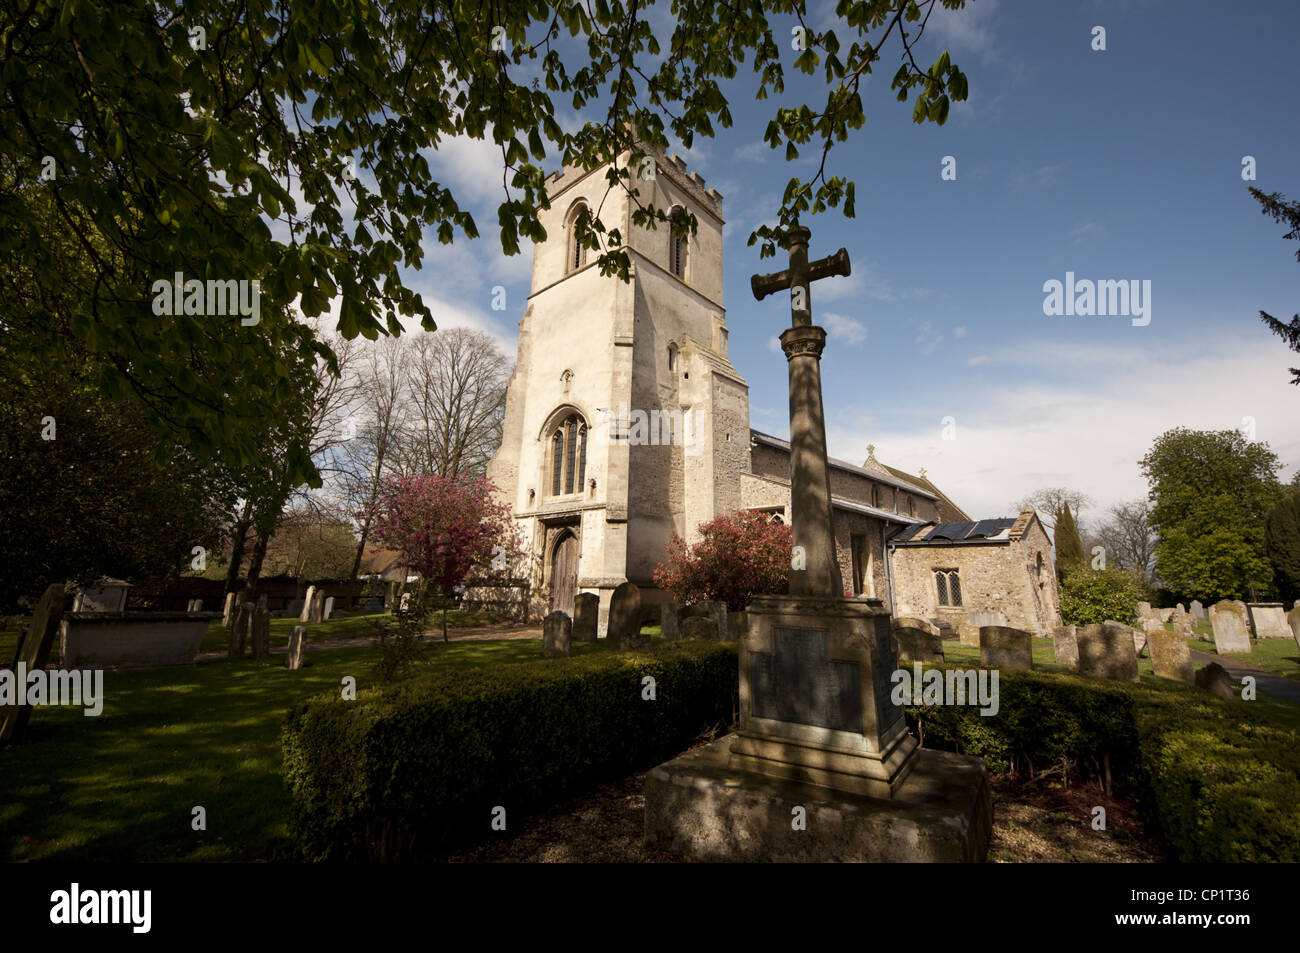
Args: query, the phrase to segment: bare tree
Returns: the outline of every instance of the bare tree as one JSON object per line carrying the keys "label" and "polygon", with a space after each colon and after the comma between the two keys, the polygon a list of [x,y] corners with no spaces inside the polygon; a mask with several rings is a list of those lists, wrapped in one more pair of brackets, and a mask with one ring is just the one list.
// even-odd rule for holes
{"label": "bare tree", "polygon": [[501,441],[506,388],[512,365],[488,334],[465,328],[454,328],[415,336],[409,357],[408,378],[413,415],[404,435],[401,466],[404,472],[452,476],[462,473],[481,474]]}
{"label": "bare tree", "polygon": [[1034,508],[1051,532],[1067,503],[1077,520],[1082,510],[1092,503],[1092,499],[1081,491],[1063,487],[1037,489],[1014,505],[1019,510]]}
{"label": "bare tree", "polygon": [[1151,503],[1143,497],[1135,500],[1110,507],[1105,518],[1092,531],[1097,543],[1105,548],[1108,564],[1113,563],[1121,567],[1140,573],[1146,583],[1151,584],[1155,581],[1155,555],[1157,536],[1149,522]]}
{"label": "bare tree", "polygon": [[406,389],[409,339],[389,337],[380,340],[371,347],[358,367],[358,416],[361,422],[342,462],[344,498],[350,514],[357,520],[359,534],[352,566],[352,577],[358,575],[370,529],[370,518],[380,489],[382,478],[395,468],[400,454],[400,439],[409,422],[409,399]]}

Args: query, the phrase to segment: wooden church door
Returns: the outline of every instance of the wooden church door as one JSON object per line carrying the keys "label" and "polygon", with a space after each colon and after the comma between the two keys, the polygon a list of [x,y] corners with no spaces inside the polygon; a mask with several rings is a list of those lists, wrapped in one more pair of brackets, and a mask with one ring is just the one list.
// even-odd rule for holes
{"label": "wooden church door", "polygon": [[552,561],[551,588],[551,610],[567,612],[572,619],[575,609],[575,599],[577,584],[578,554],[578,541],[574,534],[566,531],[555,545]]}

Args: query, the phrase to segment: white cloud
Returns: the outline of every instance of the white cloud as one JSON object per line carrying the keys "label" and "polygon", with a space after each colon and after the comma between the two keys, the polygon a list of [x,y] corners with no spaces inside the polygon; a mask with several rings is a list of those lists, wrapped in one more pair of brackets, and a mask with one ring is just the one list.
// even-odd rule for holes
{"label": "white cloud", "polygon": [[980,354],[971,357],[968,362],[968,366],[979,366],[987,364],[989,361],[988,355]]}
{"label": "white cloud", "polygon": [[949,10],[938,4],[934,5],[927,28],[927,35],[941,46],[948,46],[953,52],[955,61],[957,53],[967,50],[978,54],[984,63],[996,62],[1001,58],[997,43],[997,32],[993,23],[998,9],[998,0],[980,0],[976,3],[969,3],[961,10]]}
{"label": "white cloud", "polygon": [[1044,486],[1073,486],[1094,497],[1093,515],[1115,503],[1145,495],[1148,489],[1137,464],[1157,436],[1176,426],[1207,430],[1238,429],[1244,416],[1254,416],[1259,440],[1267,441],[1284,463],[1284,480],[1300,463],[1300,434],[1294,426],[1297,395],[1287,382],[1288,352],[1273,341],[1254,336],[1192,342],[1158,362],[1136,347],[1128,360],[1118,363],[1119,348],[1099,348],[1096,359],[1086,359],[1091,349],[1074,347],[1075,364],[1055,364],[1052,355],[1060,345],[1024,343],[1018,348],[1019,362],[1041,373],[1043,367],[1059,367],[1059,378],[1033,381],[1023,374],[1005,374],[991,384],[981,383],[980,400],[954,392],[951,414],[956,420],[955,440],[942,440],[941,411],[935,411],[933,421],[895,429],[867,428],[846,420],[830,432],[832,455],[841,456],[872,441],[881,460],[911,472],[924,465],[933,481],[974,518],[1010,515],[1013,502]]}
{"label": "white cloud", "polygon": [[732,158],[738,161],[760,163],[764,162],[772,150],[767,142],[757,141],[737,148],[732,154]]}
{"label": "white cloud", "polygon": [[964,339],[967,335],[967,328],[963,326],[959,326],[954,329],[954,337],[957,339]]}
{"label": "white cloud", "polygon": [[932,354],[944,339],[944,335],[940,332],[935,332],[930,321],[925,321],[921,325],[913,342],[920,345],[921,353],[927,355]]}
{"label": "white cloud", "polygon": [[817,318],[818,322],[826,328],[829,335],[849,346],[859,346],[867,340],[868,332],[867,327],[859,320],[828,312],[823,312]]}

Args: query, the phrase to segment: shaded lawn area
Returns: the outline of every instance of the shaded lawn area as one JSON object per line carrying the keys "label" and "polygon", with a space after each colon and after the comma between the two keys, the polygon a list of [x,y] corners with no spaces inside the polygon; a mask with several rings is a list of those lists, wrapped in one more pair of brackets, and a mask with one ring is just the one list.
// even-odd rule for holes
{"label": "shaded lawn area", "polygon": [[[279,733],[289,707],[311,694],[338,689],[345,674],[355,676],[359,690],[377,683],[371,667],[379,652],[371,646],[308,653],[305,669],[289,673],[282,659],[265,662],[218,660],[187,668],[105,675],[103,714],[87,718],[80,708],[37,708],[23,742],[0,750],[0,860],[30,860],[150,862],[159,861],[241,861],[289,859],[288,798],[282,780]],[[455,669],[540,660],[540,639],[433,643],[428,664]],[[190,829],[194,806],[207,808],[207,831]],[[611,650],[605,642],[574,644],[574,655]]]}

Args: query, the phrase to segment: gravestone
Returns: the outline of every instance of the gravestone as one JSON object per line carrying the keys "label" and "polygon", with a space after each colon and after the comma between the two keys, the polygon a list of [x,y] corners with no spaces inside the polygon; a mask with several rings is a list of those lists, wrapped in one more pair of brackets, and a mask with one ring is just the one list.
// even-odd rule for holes
{"label": "gravestone", "polygon": [[680,606],[673,602],[660,604],[660,622],[661,634],[665,639],[676,640],[679,636],[679,614]]}
{"label": "gravestone", "polygon": [[575,595],[575,611],[572,629],[572,640],[576,642],[593,642],[597,641],[599,609],[599,596],[594,593],[583,592]]}
{"label": "gravestone", "polygon": [[105,578],[100,580],[95,586],[79,590],[74,598],[72,612],[89,612],[120,613],[126,611],[127,596],[130,585],[123,580]]}
{"label": "gravestone", "polygon": [[1032,671],[1032,636],[1029,632],[1006,626],[982,626],[979,631],[980,639],[981,665],[986,668],[992,668],[1016,671]]}
{"label": "gravestone", "polygon": [[[29,625],[19,639],[14,656],[13,668],[16,678],[20,670],[27,673],[46,668],[56,632],[60,629],[65,588],[57,583],[47,588],[38,602]],[[31,705],[0,705],[0,748],[17,740],[22,736],[31,715]]]}
{"label": "gravestone", "polygon": [[1178,613],[1186,613],[1186,606],[1182,603],[1176,603],[1176,609]]}
{"label": "gravestone", "polygon": [[1079,657],[1077,670],[1079,674],[1091,677],[1124,681],[1136,683],[1140,681],[1137,662],[1137,655],[1131,630],[1124,631],[1127,627],[1107,627],[1103,625],[1093,624],[1076,628],[1076,634]]}
{"label": "gravestone", "polygon": [[1153,629],[1164,629],[1164,624],[1155,619],[1147,618],[1140,621],[1142,629],[1136,629],[1113,620],[1107,620],[1102,623],[1103,628],[1128,635],[1133,640],[1135,652],[1138,657],[1143,657],[1147,647],[1147,633]]}
{"label": "gravestone", "polygon": [[269,658],[270,652],[270,612],[262,607],[253,610],[250,623],[250,637],[252,657],[259,660]]}
{"label": "gravestone", "polygon": [[1213,662],[1196,671],[1194,678],[1195,684],[1199,687],[1208,691],[1226,701],[1231,701],[1236,699],[1233,681],[1226,670],[1218,662]]}
{"label": "gravestone", "polygon": [[289,670],[300,670],[303,666],[305,650],[306,634],[306,627],[300,624],[293,627],[289,640],[286,665]]}
{"label": "gravestone", "polygon": [[927,631],[923,629],[906,626],[894,626],[892,630],[898,649],[899,662],[944,662],[944,656],[942,639],[937,631]]}
{"label": "gravestone", "polygon": [[322,612],[322,621],[330,619],[333,614],[335,601],[335,597],[329,595],[325,600]]}
{"label": "gravestone", "polygon": [[329,598],[323,590],[318,590],[315,596],[311,613],[311,621],[317,623],[324,621],[325,617],[325,608],[327,599]]}
{"label": "gravestone", "polygon": [[726,604],[722,602],[711,601],[704,604],[705,609],[714,622],[718,633],[718,638],[725,641],[730,638],[728,626],[728,614]]}
{"label": "gravestone", "polygon": [[256,607],[257,610],[262,611],[268,611],[268,594],[262,592],[258,597]]}
{"label": "gravestone", "polygon": [[235,610],[230,631],[228,649],[228,658],[241,658],[245,653],[254,610],[254,603],[240,601]]}
{"label": "gravestone", "polygon": [[1153,668],[1156,676],[1190,682],[1194,682],[1194,669],[1186,639],[1177,631],[1171,631],[1163,628],[1148,632],[1148,642]]}
{"label": "gravestone", "polygon": [[1210,608],[1209,612],[1217,654],[1222,655],[1233,652],[1250,653],[1251,649],[1249,622],[1245,603],[1238,600],[1221,600]]}
{"label": "gravestone", "polygon": [[315,600],[316,590],[316,586],[309,586],[304,597],[302,608],[299,616],[300,622],[307,623],[312,621],[311,616]]}
{"label": "gravestone", "polygon": [[624,582],[614,589],[609,610],[608,633],[607,638],[619,647],[620,651],[638,650],[649,648],[649,637],[640,635],[640,622],[641,600],[639,589],[634,583]]}
{"label": "gravestone", "polygon": [[1189,613],[1198,620],[1206,618],[1206,613],[1203,604],[1198,600],[1193,600],[1189,607]]}
{"label": "gravestone", "polygon": [[228,628],[231,626],[237,604],[235,592],[231,592],[226,595],[223,609],[222,626]]}
{"label": "gravestone", "polygon": [[1261,639],[1281,639],[1290,638],[1292,634],[1288,625],[1283,603],[1249,604],[1248,609],[1253,625],[1255,637]]}
{"label": "gravestone", "polygon": [[1059,664],[1067,666],[1070,671],[1077,671],[1079,658],[1079,653],[1077,641],[1077,627],[1073,625],[1057,626],[1053,631],[1053,642],[1055,661]]}
{"label": "gravestone", "polygon": [[941,634],[938,627],[926,620],[916,617],[896,617],[891,622],[891,627],[894,629],[904,628],[917,629],[930,634],[937,635]]}
{"label": "gravestone", "polygon": [[543,654],[546,658],[569,657],[571,652],[572,621],[566,612],[556,610],[547,615],[543,622]]}
{"label": "gravestone", "polygon": [[1300,649],[1300,605],[1298,605],[1287,613],[1287,619],[1298,649]]}
{"label": "gravestone", "polygon": [[979,630],[986,626],[1006,626],[1008,620],[1003,612],[996,610],[992,611],[978,611],[969,613],[966,622],[959,625],[959,638],[962,645],[978,648],[980,644]]}
{"label": "gravestone", "polygon": [[716,622],[712,616],[689,616],[681,624],[681,638],[685,640],[716,640],[718,636]]}

